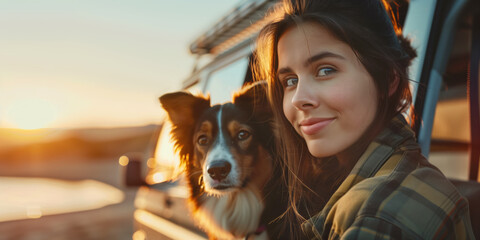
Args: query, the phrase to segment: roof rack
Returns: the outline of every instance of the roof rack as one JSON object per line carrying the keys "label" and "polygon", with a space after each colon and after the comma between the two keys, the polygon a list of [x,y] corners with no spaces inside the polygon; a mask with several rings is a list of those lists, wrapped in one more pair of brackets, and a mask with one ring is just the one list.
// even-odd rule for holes
{"label": "roof rack", "polygon": [[196,39],[190,46],[190,52],[193,54],[203,55],[204,54],[217,54],[226,50],[251,36],[259,31],[267,22],[265,15],[270,7],[274,5],[278,0],[246,0],[233,9],[233,10],[221,19],[209,30]]}

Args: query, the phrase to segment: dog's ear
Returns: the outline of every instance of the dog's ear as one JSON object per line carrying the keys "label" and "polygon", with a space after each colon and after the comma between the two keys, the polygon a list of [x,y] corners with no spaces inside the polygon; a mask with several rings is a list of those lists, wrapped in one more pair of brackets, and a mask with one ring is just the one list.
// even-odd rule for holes
{"label": "dog's ear", "polygon": [[245,87],[234,95],[233,100],[234,104],[243,109],[249,109],[253,110],[252,114],[259,120],[268,120],[264,118],[270,119],[272,115],[272,110],[269,103],[267,93],[267,85],[266,81],[259,81]]}
{"label": "dog's ear", "polygon": [[210,107],[210,102],[209,98],[199,96],[195,96],[190,93],[184,92],[175,92],[163,95],[159,99],[162,106],[165,109],[172,124],[172,129],[171,133],[174,141],[175,147],[179,153],[183,163],[189,159],[189,155],[193,152],[193,133],[195,125],[195,121],[199,118],[201,113],[205,110]]}
{"label": "dog's ear", "polygon": [[175,92],[173,93],[169,93],[164,95],[159,98],[161,104],[163,108],[167,111],[169,118],[174,125],[181,126],[188,126],[194,124],[195,120],[202,111],[210,106],[210,99],[199,96],[195,96],[190,93],[184,92]]}

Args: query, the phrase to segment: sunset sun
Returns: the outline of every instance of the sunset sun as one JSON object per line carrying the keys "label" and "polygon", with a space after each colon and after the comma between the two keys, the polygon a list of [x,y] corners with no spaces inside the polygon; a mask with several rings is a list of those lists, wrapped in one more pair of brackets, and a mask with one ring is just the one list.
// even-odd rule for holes
{"label": "sunset sun", "polygon": [[54,105],[50,102],[44,99],[30,98],[26,98],[13,101],[9,106],[6,115],[7,121],[12,127],[22,129],[29,129],[27,130],[49,127],[56,120],[57,116],[57,110]]}

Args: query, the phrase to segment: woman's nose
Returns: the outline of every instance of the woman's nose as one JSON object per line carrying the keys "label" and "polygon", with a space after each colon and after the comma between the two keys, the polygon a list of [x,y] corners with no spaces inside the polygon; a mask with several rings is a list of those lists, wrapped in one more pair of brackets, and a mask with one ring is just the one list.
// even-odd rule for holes
{"label": "woman's nose", "polygon": [[296,87],[295,92],[295,93],[292,99],[292,103],[297,109],[302,110],[306,110],[310,108],[314,108],[318,105],[315,91],[308,84],[304,83],[302,83],[299,81]]}

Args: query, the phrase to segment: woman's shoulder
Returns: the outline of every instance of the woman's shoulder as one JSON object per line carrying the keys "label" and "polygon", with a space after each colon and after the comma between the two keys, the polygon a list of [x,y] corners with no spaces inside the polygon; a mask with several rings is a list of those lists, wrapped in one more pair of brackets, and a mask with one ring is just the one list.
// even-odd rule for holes
{"label": "woman's shoulder", "polygon": [[436,168],[426,162],[422,156],[400,153],[392,156],[369,177],[364,178],[359,174],[351,175],[346,179],[355,178],[348,183],[356,183],[344,188],[345,191],[338,190],[342,196],[332,204],[332,207],[321,212],[319,216],[310,222],[319,229],[323,229],[322,226],[329,226],[329,235],[350,236],[345,239],[369,238],[373,232],[377,236],[388,236],[400,239],[434,239],[440,236],[453,239],[468,239],[472,236],[469,226],[468,203],[460,194],[450,181]]}
{"label": "woman's shoulder", "polygon": [[442,219],[450,215],[454,215],[454,211],[466,211],[468,204],[455,187],[438,169],[427,167],[420,167],[406,174],[400,174],[392,171],[392,175],[373,177],[370,181],[375,183],[371,193],[368,199],[366,199],[365,206],[375,204],[377,205],[377,212],[384,212],[387,214],[392,210],[396,216],[403,213],[397,213],[402,209],[407,210],[414,215],[418,215],[425,219],[429,216],[433,218],[437,217]]}
{"label": "woman's shoulder", "polygon": [[357,218],[374,219],[385,223],[389,223],[397,227],[412,236],[420,236],[423,238],[433,238],[439,234],[449,233],[447,234],[455,233],[455,224],[468,217],[468,202],[460,194],[451,182],[439,171],[432,167],[424,166],[407,173],[393,172],[389,175],[378,176],[367,179],[363,182],[352,188],[353,192],[369,187],[370,195],[366,198],[358,212]]}
{"label": "woman's shoulder", "polygon": [[463,198],[455,187],[438,168],[431,164],[420,152],[415,149],[403,149],[391,155],[379,169],[375,172],[374,176],[364,183],[357,186],[365,188],[365,185],[372,185],[376,187],[371,190],[370,201],[378,197],[384,197],[382,201],[395,201],[404,202],[405,198],[410,199],[414,199],[415,201],[410,200],[409,203],[414,203],[422,205],[428,204],[423,202],[444,207],[447,202],[454,203],[462,200]]}

